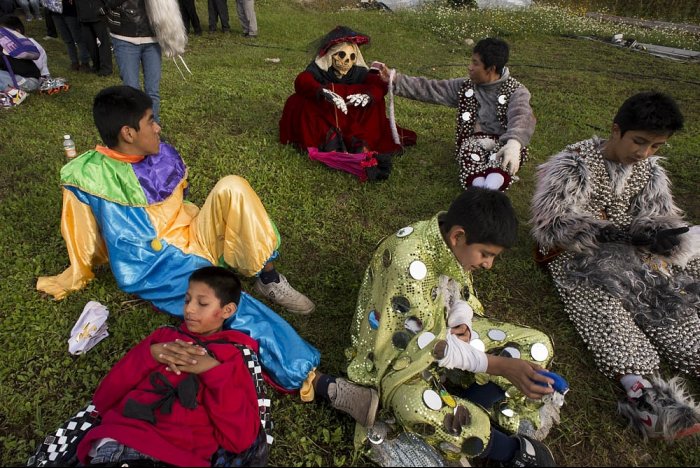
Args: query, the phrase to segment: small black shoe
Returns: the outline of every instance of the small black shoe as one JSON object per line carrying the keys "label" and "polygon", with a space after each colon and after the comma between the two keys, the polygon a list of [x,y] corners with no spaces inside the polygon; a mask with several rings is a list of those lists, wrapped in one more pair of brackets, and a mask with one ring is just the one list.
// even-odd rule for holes
{"label": "small black shoe", "polygon": [[524,467],[552,467],[556,466],[553,456],[549,448],[541,442],[527,436],[517,434],[513,436],[518,439],[520,446],[515,455],[511,461],[503,464],[503,466]]}

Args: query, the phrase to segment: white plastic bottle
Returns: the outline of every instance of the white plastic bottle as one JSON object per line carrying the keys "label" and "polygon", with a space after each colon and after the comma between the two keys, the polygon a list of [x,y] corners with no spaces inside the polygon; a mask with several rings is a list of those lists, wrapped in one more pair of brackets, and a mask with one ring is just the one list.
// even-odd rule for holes
{"label": "white plastic bottle", "polygon": [[67,160],[71,160],[77,156],[76,148],[75,144],[70,135],[66,134],[64,137],[63,145]]}

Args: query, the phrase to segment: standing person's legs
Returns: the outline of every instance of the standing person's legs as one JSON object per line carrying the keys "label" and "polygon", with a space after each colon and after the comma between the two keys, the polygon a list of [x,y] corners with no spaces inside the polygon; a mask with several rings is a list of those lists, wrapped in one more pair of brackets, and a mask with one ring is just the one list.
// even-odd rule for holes
{"label": "standing person's legs", "polygon": [[81,68],[85,71],[90,71],[90,54],[87,45],[82,36],[80,24],[78,21],[77,17],[63,16],[66,25],[75,44],[77,44],[79,60]]}
{"label": "standing person's legs", "polygon": [[185,5],[188,12],[189,20],[190,20],[195,34],[197,35],[201,35],[202,31],[201,23],[196,10],[195,0],[185,0]]}
{"label": "standing person's legs", "polygon": [[42,16],[42,11],[41,6],[39,0],[29,0],[30,5],[32,10],[33,10],[35,17],[39,20],[43,19]]}
{"label": "standing person's legs", "polygon": [[97,46],[95,33],[93,27],[94,23],[90,22],[85,23],[81,22],[80,25],[80,30],[82,39],[85,44],[92,62],[92,72],[98,72],[100,63],[98,52],[98,46]]}
{"label": "standing person's legs", "polygon": [[241,23],[244,35],[252,37],[257,36],[258,31],[256,17],[254,9],[254,0],[236,0],[237,11],[238,17]]}
{"label": "standing person's legs", "polygon": [[106,19],[103,18],[98,21],[90,24],[92,28],[95,36],[100,42],[98,49],[98,59],[99,67],[96,72],[100,76],[107,76],[113,74],[112,55],[112,45]]}
{"label": "standing person's legs", "polygon": [[124,85],[130,86],[136,89],[140,89],[140,82],[139,77],[140,73],[141,53],[139,46],[113,37],[112,42],[114,50],[114,54],[119,70],[120,77]]}
{"label": "standing person's legs", "polygon": [[218,18],[216,0],[208,0],[208,10],[209,32],[215,32],[217,27],[217,16]]}
{"label": "standing person's legs", "polygon": [[62,14],[52,13],[55,26],[61,38],[65,44],[71,64],[71,68],[74,70],[79,70],[79,62],[78,55],[75,43],[68,26],[66,23],[65,18]]}
{"label": "standing person's legs", "polygon": [[161,52],[161,46],[157,43],[141,44],[141,62],[143,67],[144,79],[144,91],[150,96],[153,101],[153,110],[155,120],[160,123],[159,110],[160,112],[160,99],[159,88],[161,76],[162,63]]}
{"label": "standing person's legs", "polygon": [[19,5],[19,6],[23,11],[25,15],[25,20],[29,21],[33,20],[33,16],[31,12],[29,4],[29,0],[16,0]]}
{"label": "standing person's legs", "polygon": [[53,19],[53,15],[51,11],[43,7],[43,12],[45,21],[46,29],[46,36],[53,38],[58,38],[58,34]]}
{"label": "standing person's legs", "polygon": [[229,15],[228,8],[227,0],[214,0],[217,6],[218,13],[221,20],[222,30],[224,32],[230,31]]}
{"label": "standing person's legs", "polygon": [[179,8],[185,28],[186,31],[189,35],[190,29],[190,27],[191,19],[187,10],[186,5],[186,0],[178,0],[178,4]]}

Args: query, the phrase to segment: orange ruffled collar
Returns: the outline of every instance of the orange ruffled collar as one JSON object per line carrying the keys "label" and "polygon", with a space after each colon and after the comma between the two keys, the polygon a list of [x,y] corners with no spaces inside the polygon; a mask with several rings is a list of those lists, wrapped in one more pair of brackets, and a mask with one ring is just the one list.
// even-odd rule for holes
{"label": "orange ruffled collar", "polygon": [[146,157],[142,155],[132,155],[121,153],[115,150],[109,148],[105,146],[97,145],[95,149],[99,152],[109,157],[118,161],[130,163],[137,163],[143,160]]}

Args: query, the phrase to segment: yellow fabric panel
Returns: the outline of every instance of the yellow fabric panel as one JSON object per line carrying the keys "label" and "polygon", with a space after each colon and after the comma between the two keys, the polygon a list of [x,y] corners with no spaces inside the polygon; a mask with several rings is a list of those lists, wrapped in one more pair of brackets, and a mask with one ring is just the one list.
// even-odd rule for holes
{"label": "yellow fabric panel", "polygon": [[150,205],[145,210],[156,232],[157,237],[177,247],[185,253],[193,253],[204,257],[215,263],[217,262],[196,243],[192,244],[191,225],[200,210],[196,205],[184,202],[184,190],[187,185],[187,181],[183,180],[167,199],[159,203]]}
{"label": "yellow fabric panel", "polygon": [[300,398],[302,402],[312,402],[315,398],[315,390],[313,382],[316,377],[316,367],[309,372],[309,373],[306,379],[303,383],[299,393],[300,393]]}
{"label": "yellow fabric panel", "polygon": [[200,254],[216,264],[222,255],[227,265],[245,276],[252,276],[259,272],[274,252],[279,246],[279,240],[275,228],[258,196],[246,180],[241,177],[230,175],[221,179],[212,190],[190,226],[191,252]]}
{"label": "yellow fabric panel", "polygon": [[37,282],[37,289],[51,295],[56,299],[62,299],[71,291],[79,290],[95,277],[91,266],[107,263],[108,259],[107,249],[99,231],[97,223],[89,206],[82,203],[69,190],[63,189],[63,206],[61,222],[61,232],[65,241],[71,265],[59,275],[53,276],[40,277]]}

